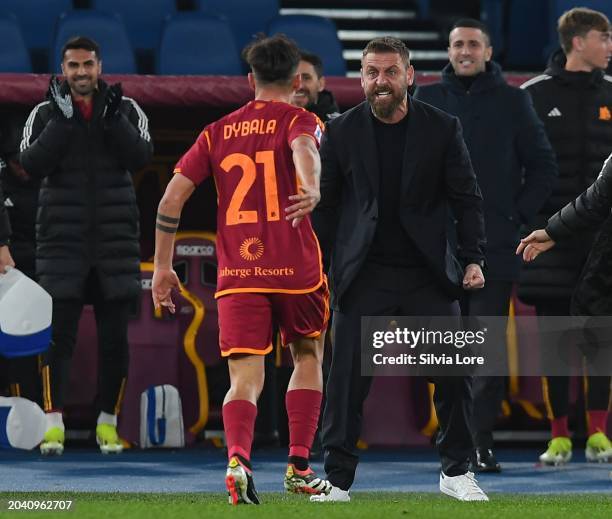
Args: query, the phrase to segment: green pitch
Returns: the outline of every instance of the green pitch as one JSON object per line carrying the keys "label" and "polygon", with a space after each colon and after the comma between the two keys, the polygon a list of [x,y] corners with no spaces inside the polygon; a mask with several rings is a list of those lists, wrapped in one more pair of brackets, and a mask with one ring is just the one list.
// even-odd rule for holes
{"label": "green pitch", "polygon": [[[0,493],[2,508],[0,515],[18,517],[69,518],[126,518],[149,519],[158,517],[183,519],[190,518],[206,519],[219,517],[228,518],[309,518],[319,517],[327,519],[343,518],[388,519],[393,517],[410,518],[476,519],[529,518],[612,518],[612,494],[603,495],[576,494],[552,495],[522,495],[490,494],[491,501],[487,503],[461,503],[441,495],[430,494],[355,492],[351,503],[309,503],[307,496],[296,496],[277,493],[260,493],[263,504],[259,506],[244,506],[232,507],[226,503],[227,496],[220,494],[114,494],[92,493]],[[43,501],[72,500],[72,510],[61,512],[13,512],[6,510],[9,500],[22,501]]]}

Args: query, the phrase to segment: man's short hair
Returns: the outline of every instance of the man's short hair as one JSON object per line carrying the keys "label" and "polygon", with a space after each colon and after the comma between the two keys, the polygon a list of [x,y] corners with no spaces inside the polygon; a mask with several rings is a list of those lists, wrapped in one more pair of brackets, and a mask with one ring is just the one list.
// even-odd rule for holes
{"label": "man's short hair", "polygon": [[395,53],[399,54],[407,69],[410,65],[410,51],[400,39],[388,36],[381,37],[376,38],[368,42],[362,53],[362,57],[364,57],[369,53]]}
{"label": "man's short hair", "polygon": [[94,52],[98,60],[100,60],[100,51],[99,46],[93,39],[83,36],[74,36],[67,41],[62,48],[61,55],[63,60],[65,56],[67,50],[79,49],[83,49],[92,52]]}
{"label": "man's short hair", "polygon": [[276,34],[270,37],[259,37],[251,43],[244,49],[242,54],[243,58],[249,65],[258,83],[267,84],[279,84],[284,85],[290,83],[295,74],[300,60],[300,52],[295,42],[283,34]]}
{"label": "man's short hair", "polygon": [[477,29],[481,31],[485,37],[485,41],[487,46],[491,46],[491,35],[489,29],[486,24],[478,20],[470,18],[465,18],[456,21],[452,26],[449,32],[449,42],[450,40],[450,34],[454,29],[459,28],[468,28]]}
{"label": "man's short hair", "polygon": [[600,12],[588,8],[578,7],[565,12],[558,20],[558,31],[560,44],[563,50],[566,55],[571,52],[573,45],[572,41],[574,37],[579,36],[584,37],[591,30],[595,30],[607,33],[610,29],[610,22],[606,15]]}
{"label": "man's short hair", "polygon": [[319,78],[323,76],[323,63],[321,59],[318,55],[301,50],[300,53],[300,57],[301,61],[304,61],[311,64],[315,70],[318,77]]}

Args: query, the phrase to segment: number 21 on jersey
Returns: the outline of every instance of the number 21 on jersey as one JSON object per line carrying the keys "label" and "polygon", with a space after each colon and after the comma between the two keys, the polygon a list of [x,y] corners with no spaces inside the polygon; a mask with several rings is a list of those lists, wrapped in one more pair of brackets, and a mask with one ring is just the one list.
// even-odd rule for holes
{"label": "number 21 on jersey", "polygon": [[226,225],[233,225],[258,222],[258,211],[240,209],[247,194],[257,180],[257,164],[263,165],[263,176],[266,205],[266,215],[267,221],[278,221],[280,217],[277,184],[273,150],[257,151],[254,160],[244,153],[233,153],[224,158],[220,165],[223,170],[228,173],[235,167],[239,167],[242,172],[241,178],[233,194],[226,212]]}

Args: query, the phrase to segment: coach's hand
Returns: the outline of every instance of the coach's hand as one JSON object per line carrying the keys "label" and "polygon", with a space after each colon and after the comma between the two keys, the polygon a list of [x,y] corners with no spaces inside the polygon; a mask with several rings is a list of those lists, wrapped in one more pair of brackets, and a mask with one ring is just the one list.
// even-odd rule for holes
{"label": "coach's hand", "polygon": [[485,283],[485,279],[481,267],[477,264],[473,263],[466,266],[464,273],[463,284],[463,288],[466,290],[474,290],[483,288]]}
{"label": "coach's hand", "polygon": [[318,189],[305,186],[299,186],[300,193],[295,195],[289,196],[289,200],[296,203],[290,206],[285,209],[286,215],[286,220],[292,221],[292,227],[296,228],[304,217],[312,212],[320,200],[320,193]]}
{"label": "coach's hand", "polygon": [[69,93],[62,95],[61,92],[61,84],[55,75],[52,75],[49,84],[47,95],[48,100],[50,101],[56,114],[62,119],[66,121],[71,121],[74,113],[71,95]]}
{"label": "coach's hand", "polygon": [[544,229],[539,229],[534,231],[529,235],[521,240],[517,248],[516,253],[518,255],[523,254],[523,261],[528,262],[533,261],[538,255],[554,247],[555,243]]}
{"label": "coach's hand", "polygon": [[171,298],[171,290],[179,288],[179,280],[175,271],[171,269],[155,269],[152,280],[152,296],[155,309],[158,310],[162,307],[166,307],[171,313],[175,313],[175,306]]}
{"label": "coach's hand", "polygon": [[121,83],[115,83],[107,89],[105,100],[105,104],[104,117],[107,121],[112,121],[117,117],[123,96],[122,86]]}

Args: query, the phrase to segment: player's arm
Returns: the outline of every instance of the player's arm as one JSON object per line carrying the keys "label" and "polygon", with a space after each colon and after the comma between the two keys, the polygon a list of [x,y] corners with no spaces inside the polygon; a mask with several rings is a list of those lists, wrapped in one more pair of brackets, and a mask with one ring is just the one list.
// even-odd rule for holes
{"label": "player's arm", "polygon": [[195,189],[195,184],[182,174],[175,174],[167,187],[158,207],[156,220],[155,243],[154,272],[152,283],[152,295],[155,308],[167,307],[172,314],[176,310],[171,298],[171,288],[178,288],[179,283],[178,278],[172,267],[173,252],[175,235],[178,229],[181,213],[184,205]]}
{"label": "player's arm", "polygon": [[302,135],[295,138],[290,144],[293,154],[293,158],[299,183],[299,193],[288,197],[294,204],[286,208],[286,219],[292,221],[292,227],[297,227],[302,219],[313,211],[320,199],[320,193],[319,186],[320,182],[321,166],[320,156],[314,141],[310,136]]}

